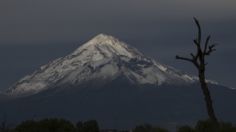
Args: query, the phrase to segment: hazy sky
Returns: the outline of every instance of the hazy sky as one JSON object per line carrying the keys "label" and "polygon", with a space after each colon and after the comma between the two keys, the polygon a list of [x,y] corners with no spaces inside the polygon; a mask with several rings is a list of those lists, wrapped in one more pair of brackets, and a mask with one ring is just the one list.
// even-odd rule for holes
{"label": "hazy sky", "polygon": [[193,49],[192,39],[196,30],[192,20],[193,15],[197,17],[201,20],[205,32],[212,34],[213,39],[220,44],[216,53],[210,57],[208,76],[211,78],[229,86],[236,87],[235,73],[236,62],[234,58],[236,49],[236,0],[36,0],[0,0],[0,57],[1,61],[0,68],[0,89],[6,88],[23,76],[33,71],[38,67],[53,59],[66,55],[98,33],[105,33],[113,35],[128,43],[148,55],[164,63],[169,64],[189,73],[195,73],[192,69],[191,65],[174,60],[175,54],[186,54]]}

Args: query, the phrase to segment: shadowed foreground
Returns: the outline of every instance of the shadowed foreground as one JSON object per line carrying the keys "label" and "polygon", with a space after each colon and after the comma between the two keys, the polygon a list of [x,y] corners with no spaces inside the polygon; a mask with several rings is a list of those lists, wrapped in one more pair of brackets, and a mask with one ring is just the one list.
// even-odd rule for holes
{"label": "shadowed foreground", "polygon": [[[16,126],[11,128],[5,124],[7,122],[2,122],[1,126],[0,127],[0,132],[169,132],[169,130],[164,128],[159,127],[150,125],[149,124],[139,125],[133,128],[120,130],[118,129],[103,129],[99,128],[99,123],[95,120],[91,120],[83,122],[80,121],[76,123],[73,123],[67,120],[54,118],[52,119],[45,119],[37,121],[35,120],[30,120],[24,121],[20,123]],[[193,127],[187,125],[179,127],[176,127],[176,132],[213,132],[214,128],[214,122],[209,121],[211,120],[207,120],[205,121],[198,121],[196,125]],[[236,127],[234,126],[230,123],[226,123],[220,122],[219,132],[236,132]]]}

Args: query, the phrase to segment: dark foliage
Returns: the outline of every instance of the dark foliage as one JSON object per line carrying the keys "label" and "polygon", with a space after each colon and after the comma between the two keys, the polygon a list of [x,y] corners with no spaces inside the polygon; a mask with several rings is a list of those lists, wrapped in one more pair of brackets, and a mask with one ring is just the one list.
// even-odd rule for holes
{"label": "dark foliage", "polygon": [[[126,130],[108,129],[100,129],[98,124],[96,120],[91,120],[83,122],[79,122],[74,125],[74,124],[67,120],[61,119],[44,119],[39,121],[31,120],[25,121],[20,123],[20,124],[15,127],[11,129],[8,128],[0,129],[0,132],[130,132],[130,130]],[[221,122],[219,123],[219,127],[215,127],[214,123],[210,120],[201,120],[197,122],[195,127],[189,126],[188,125],[182,126],[177,128],[176,132],[228,132],[236,132],[236,126],[234,126],[230,123]],[[168,130],[160,127],[153,126],[148,124],[143,124],[145,125],[139,125],[132,129],[132,132],[168,132]]]}
{"label": "dark foliage", "polygon": [[[78,122],[76,125],[76,126],[69,121],[62,119],[45,119],[43,120],[37,121],[31,120],[25,121],[16,126],[13,130],[12,128],[12,132],[99,132],[99,126],[97,122],[98,121],[93,120],[87,121],[83,123],[84,122]],[[1,130],[0,132],[2,132]]]}
{"label": "dark foliage", "polygon": [[77,130],[77,132],[99,132],[99,126],[96,120],[92,120],[88,121],[83,123],[84,122],[79,122],[76,124]]}
{"label": "dark foliage", "polygon": [[142,125],[136,126],[133,130],[133,132],[167,132],[169,131],[163,128],[158,127],[154,127],[150,125],[146,124],[147,125]]}
{"label": "dark foliage", "polygon": [[236,127],[234,126],[230,123],[221,122],[219,123],[219,127],[215,127],[214,121],[213,123],[211,120],[206,120],[204,121],[198,121],[195,127],[194,128],[189,126],[183,126],[178,128],[177,131],[178,132],[217,132],[215,131],[220,132],[236,132]]}
{"label": "dark foliage", "polygon": [[195,130],[191,127],[186,125],[186,126],[179,127],[177,130],[177,132],[195,132]]}
{"label": "dark foliage", "polygon": [[43,119],[45,120],[37,121],[32,120],[26,121],[25,121],[15,127],[14,132],[75,132],[76,130],[76,129],[72,123],[66,120],[62,119]]}
{"label": "dark foliage", "polygon": [[235,127],[230,123],[221,122],[220,121],[219,126],[217,131],[214,123],[214,122],[211,121],[211,120],[208,120],[204,121],[198,121],[197,125],[195,127],[196,132],[212,132],[210,131],[214,132],[212,131],[225,132],[236,132],[236,127]]}

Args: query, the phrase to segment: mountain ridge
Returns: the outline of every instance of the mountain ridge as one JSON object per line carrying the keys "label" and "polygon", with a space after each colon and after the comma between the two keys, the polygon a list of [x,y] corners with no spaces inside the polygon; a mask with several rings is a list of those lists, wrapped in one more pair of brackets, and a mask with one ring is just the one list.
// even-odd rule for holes
{"label": "mountain ridge", "polygon": [[[33,73],[25,77],[12,86],[8,93],[3,96],[0,95],[0,113],[7,113],[9,121],[16,122],[31,119],[53,118],[53,117],[70,119],[72,121],[96,119],[100,123],[103,128],[132,128],[136,125],[146,123],[171,125],[174,127],[189,123],[195,123],[198,119],[207,119],[207,114],[202,96],[202,92],[197,77],[190,76],[179,71],[169,66],[160,63],[150,58],[145,56],[139,51],[113,37],[104,35],[99,35],[83,45],[67,56],[57,59],[43,66]],[[208,82],[217,115],[221,119],[225,121],[236,122],[235,116],[236,106],[235,102],[236,96],[236,90],[221,85],[208,80]]]}
{"label": "mountain ridge", "polygon": [[112,36],[103,34],[99,34],[86,43],[81,46],[73,52],[65,57],[59,58],[43,66],[32,74],[26,76],[17,82],[11,87],[8,89],[7,93],[13,96],[32,95],[40,92],[56,85],[68,84],[73,85],[77,85],[83,82],[99,78],[108,79],[113,79],[121,74],[126,76],[131,82],[141,84],[149,84],[160,85],[166,83],[182,84],[195,82],[196,79],[186,74],[181,73],[174,69],[159,63],[156,61],[145,56],[140,52],[136,49],[127,44]]}

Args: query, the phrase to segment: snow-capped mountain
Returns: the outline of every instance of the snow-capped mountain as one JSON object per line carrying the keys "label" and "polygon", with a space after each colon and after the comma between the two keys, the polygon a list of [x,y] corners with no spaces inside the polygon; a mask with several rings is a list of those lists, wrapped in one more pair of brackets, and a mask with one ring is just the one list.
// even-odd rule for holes
{"label": "snow-capped mountain", "polygon": [[179,84],[192,83],[195,79],[185,74],[183,74],[172,68],[161,64],[152,59],[145,56],[140,52],[136,49],[117,39],[111,36],[102,34],[96,36],[91,40],[81,46],[72,53],[67,56],[57,59],[43,66],[32,74],[26,76],[13,85],[8,91],[8,93],[15,96],[24,95],[29,95],[38,93],[41,91],[49,89],[57,86],[66,84],[71,85],[78,85],[82,83],[96,79],[103,80],[107,81],[112,80],[120,76],[124,76],[131,82],[137,84],[153,84],[157,85],[168,84]]}
{"label": "snow-capped mountain", "polygon": [[[13,85],[6,93],[0,94],[0,113],[5,113],[9,116],[8,120],[18,122],[23,120],[34,119],[57,117],[65,118],[74,121],[95,119],[105,128],[132,128],[136,125],[146,123],[172,125],[175,127],[182,124],[193,123],[198,120],[207,118],[204,102],[201,89],[196,77],[189,76],[171,67],[161,64],[156,61],[145,56],[136,49],[126,44],[111,36],[100,34],[80,47],[70,54],[64,57],[55,60],[45,65],[30,75],[23,78]],[[235,115],[236,107],[236,90],[221,85],[214,82],[210,81],[209,86],[217,115],[225,121],[236,122]]]}

